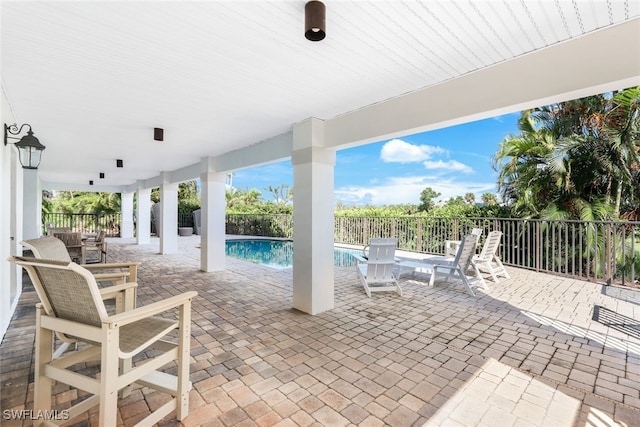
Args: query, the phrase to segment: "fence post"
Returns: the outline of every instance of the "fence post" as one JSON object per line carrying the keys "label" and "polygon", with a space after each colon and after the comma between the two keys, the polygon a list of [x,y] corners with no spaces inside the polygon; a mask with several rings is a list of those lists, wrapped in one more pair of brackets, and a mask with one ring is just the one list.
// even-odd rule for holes
{"label": "fence post", "polygon": [[542,233],[540,225],[541,225],[540,221],[535,220],[535,233],[536,239],[535,243],[536,251],[535,268],[538,273],[541,269],[542,249]]}
{"label": "fence post", "polygon": [[422,234],[423,229],[422,218],[418,218],[416,224],[416,246],[415,250],[418,252],[421,252],[423,248],[423,232]]}

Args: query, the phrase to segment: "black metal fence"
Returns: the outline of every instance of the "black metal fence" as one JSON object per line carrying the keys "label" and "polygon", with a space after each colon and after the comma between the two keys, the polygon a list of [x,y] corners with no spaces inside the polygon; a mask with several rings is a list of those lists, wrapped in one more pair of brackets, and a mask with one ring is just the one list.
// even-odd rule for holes
{"label": "black metal fence", "polygon": [[[502,218],[433,218],[407,216],[403,217],[335,217],[334,242],[364,246],[374,237],[394,237],[398,239],[398,249],[433,254],[444,254],[444,241],[459,239],[473,228],[482,228],[484,233],[480,240],[480,246],[489,231],[498,230],[504,234],[499,254],[504,264],[586,280],[623,284],[638,283],[640,276],[640,222],[614,221],[557,221]],[[284,214],[231,214],[226,216],[226,234],[233,234],[293,238],[293,216]],[[70,228],[74,231],[94,232],[99,228],[107,231],[108,236],[115,237],[120,235],[120,214],[43,214],[43,233],[47,233],[45,225]],[[178,217],[179,227],[194,227],[193,215],[180,213]]]}

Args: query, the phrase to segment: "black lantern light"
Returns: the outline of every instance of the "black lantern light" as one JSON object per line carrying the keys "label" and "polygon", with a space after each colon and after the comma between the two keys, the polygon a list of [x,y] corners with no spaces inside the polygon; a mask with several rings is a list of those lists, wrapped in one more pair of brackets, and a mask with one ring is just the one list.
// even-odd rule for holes
{"label": "black lantern light", "polygon": [[[8,139],[20,140],[16,143],[13,143],[19,151],[19,158],[23,168],[28,169],[37,169],[41,161],[41,156],[42,152],[46,147],[40,143],[38,139],[33,134],[31,125],[27,124],[24,124],[18,128],[17,123],[10,126],[5,124],[4,141],[5,146],[9,143]],[[21,138],[9,136],[10,135],[19,135],[26,125],[29,129],[26,135]]]}

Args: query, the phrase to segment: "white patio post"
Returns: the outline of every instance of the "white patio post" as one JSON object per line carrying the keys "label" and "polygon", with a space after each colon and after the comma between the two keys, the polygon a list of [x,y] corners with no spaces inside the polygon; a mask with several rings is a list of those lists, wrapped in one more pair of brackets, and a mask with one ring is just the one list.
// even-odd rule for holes
{"label": "white patio post", "polygon": [[22,169],[23,173],[23,239],[32,239],[40,237],[42,233],[42,192],[39,180],[37,169]]}
{"label": "white patio post", "polygon": [[136,215],[137,219],[136,224],[136,240],[138,245],[151,243],[150,242],[151,212],[150,214],[151,207],[150,200],[151,189],[143,188],[139,183],[139,187],[137,191],[137,202]]}
{"label": "white patio post", "polygon": [[121,221],[120,238],[133,238],[134,236],[133,205],[134,207],[134,193],[130,192],[124,193],[124,191],[121,195]]}
{"label": "white patio post", "polygon": [[335,156],[335,150],[321,148],[324,144],[324,123],[312,117],[294,126],[293,133],[293,150],[292,154],[294,197],[294,247],[293,282],[293,307],[309,314],[317,314],[334,308],[334,242],[333,191]]}
{"label": "white patio post", "polygon": [[177,252],[178,226],[178,183],[169,183],[165,181],[160,187],[160,208],[161,212],[160,251],[161,254],[171,254]]}
{"label": "white patio post", "polygon": [[205,272],[225,270],[225,208],[226,204],[225,193],[226,186],[225,185],[226,174],[217,172],[211,170],[209,159],[203,159],[202,163],[203,171],[200,176],[201,186],[201,265],[200,269]]}

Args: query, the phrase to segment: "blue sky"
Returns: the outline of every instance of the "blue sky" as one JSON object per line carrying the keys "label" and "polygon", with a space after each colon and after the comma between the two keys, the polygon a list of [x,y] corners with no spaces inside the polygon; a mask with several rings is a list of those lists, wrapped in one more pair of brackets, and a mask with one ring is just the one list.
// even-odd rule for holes
{"label": "blue sky", "polygon": [[[491,158],[506,135],[518,133],[517,124],[520,112],[418,134],[409,135],[353,148],[337,151],[334,181],[335,203],[341,200],[344,205],[365,205],[418,204],[421,191],[427,186],[442,194],[437,200],[447,201],[450,197],[463,196],[469,192],[475,193],[477,201],[484,192],[496,193],[496,173],[491,166]],[[264,200],[272,199],[265,187],[283,184],[293,185],[291,162],[287,161],[238,171],[233,176],[233,186],[242,190],[256,188],[262,192]]]}

